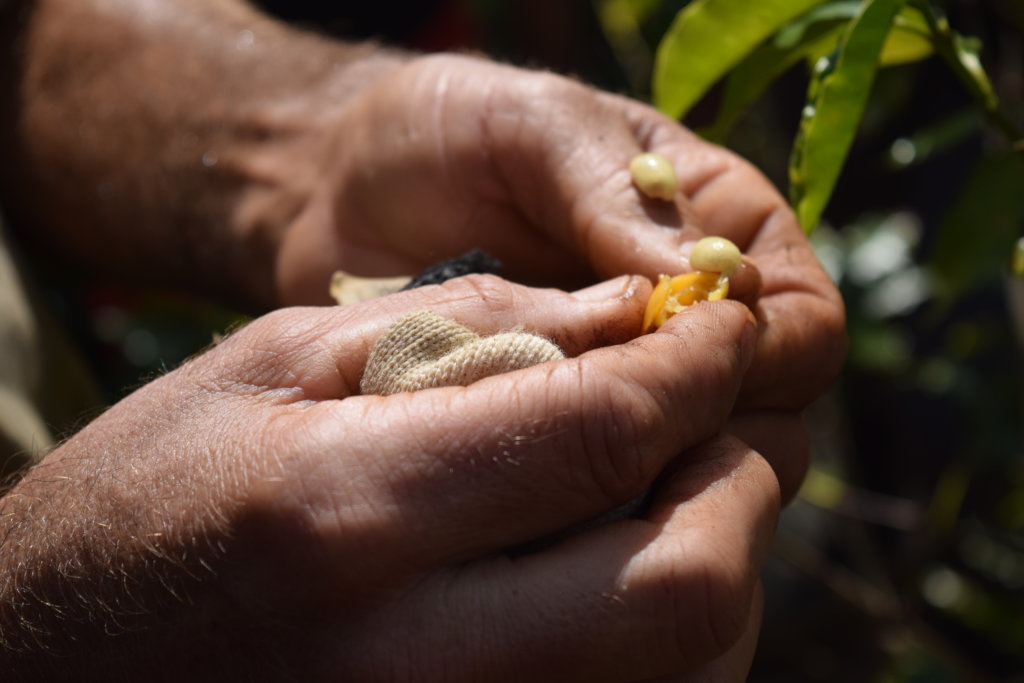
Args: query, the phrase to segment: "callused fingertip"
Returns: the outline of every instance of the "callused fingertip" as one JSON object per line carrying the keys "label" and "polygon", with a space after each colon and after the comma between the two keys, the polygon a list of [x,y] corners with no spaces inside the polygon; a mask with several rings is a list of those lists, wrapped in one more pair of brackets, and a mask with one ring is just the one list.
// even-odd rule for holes
{"label": "callused fingertip", "polygon": [[760,297],[763,284],[761,273],[755,262],[749,256],[743,256],[741,263],[729,277],[730,285],[730,297],[753,309],[756,305]]}
{"label": "callused fingertip", "polygon": [[649,279],[643,276],[635,274],[626,276],[626,281],[622,291],[618,298],[623,301],[640,301],[645,303],[650,296],[653,290],[653,284]]}
{"label": "callused fingertip", "polygon": [[735,302],[742,307],[742,312],[744,316],[744,333],[745,343],[749,346],[751,358],[753,356],[754,350],[759,342],[760,335],[759,324],[757,317],[751,308],[739,302]]}
{"label": "callused fingertip", "polygon": [[652,153],[644,153],[636,156],[630,161],[629,168],[632,179],[637,188],[647,197],[670,201],[674,198],[679,188],[679,182],[672,163],[666,158],[660,155]]}

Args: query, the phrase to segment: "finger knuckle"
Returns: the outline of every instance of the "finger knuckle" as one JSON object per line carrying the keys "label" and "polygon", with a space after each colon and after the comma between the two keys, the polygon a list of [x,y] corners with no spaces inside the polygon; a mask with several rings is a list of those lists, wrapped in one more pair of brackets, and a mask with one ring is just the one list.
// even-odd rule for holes
{"label": "finger knuckle", "polygon": [[272,311],[254,319],[241,330],[233,336],[241,342],[250,343],[260,343],[264,341],[276,339],[286,334],[290,330],[294,330],[298,322],[296,314],[294,309],[285,308]]}
{"label": "finger knuckle", "polygon": [[745,630],[750,610],[751,588],[748,578],[738,571],[723,557],[711,563],[703,571],[704,596],[705,608],[698,626],[699,639],[703,641],[706,653],[719,654],[726,652],[736,643]]}
{"label": "finger knuckle", "polygon": [[488,274],[472,274],[447,281],[441,286],[450,292],[455,299],[472,301],[485,309],[488,314],[495,316],[504,316],[510,313],[515,313],[521,304],[521,298],[514,284],[497,276]]}
{"label": "finger knuckle", "polygon": [[568,98],[589,97],[593,95],[591,89],[579,82],[558,74],[550,72],[531,72],[529,81],[523,81],[529,84],[529,88],[535,95],[547,97],[547,101],[559,102],[564,101]]}
{"label": "finger knuckle", "polygon": [[746,629],[752,598],[752,587],[744,572],[737,570],[734,557],[722,552],[715,552],[705,545],[688,544],[683,548],[689,569],[669,572],[658,582],[657,589],[651,596],[654,610],[660,609],[665,622],[663,631],[669,638],[665,645],[679,661],[692,667],[710,660],[727,651],[737,642]]}
{"label": "finger knuckle", "polygon": [[238,331],[217,344],[216,353],[211,356],[213,360],[207,369],[212,378],[225,386],[253,387],[277,385],[283,382],[297,382],[290,369],[295,360],[317,351],[325,320],[318,316],[311,316],[299,309],[279,309],[257,318]]}
{"label": "finger knuckle", "polygon": [[584,362],[575,366],[580,388],[581,407],[576,424],[576,440],[579,456],[579,470],[592,487],[596,487],[608,501],[617,504],[630,500],[646,488],[654,477],[657,458],[652,455],[652,435],[658,434],[664,427],[666,415],[659,400],[647,389],[632,382],[600,373],[592,373]]}

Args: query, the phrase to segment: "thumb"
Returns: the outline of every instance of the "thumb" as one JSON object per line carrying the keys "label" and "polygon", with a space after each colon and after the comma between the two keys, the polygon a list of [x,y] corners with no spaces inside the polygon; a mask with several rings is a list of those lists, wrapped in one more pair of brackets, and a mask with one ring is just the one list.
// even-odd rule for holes
{"label": "thumb", "polygon": [[237,382],[269,388],[300,388],[308,400],[338,399],[359,393],[358,387],[372,346],[394,322],[413,312],[426,310],[454,321],[483,337],[511,330],[520,330],[546,337],[570,357],[598,347],[623,343],[639,335],[644,307],[651,291],[651,283],[640,276],[621,276],[575,293],[551,289],[530,288],[488,275],[472,275],[354,305],[323,308],[285,308],[258,319],[222,343],[212,353],[229,354],[234,362],[227,366]]}

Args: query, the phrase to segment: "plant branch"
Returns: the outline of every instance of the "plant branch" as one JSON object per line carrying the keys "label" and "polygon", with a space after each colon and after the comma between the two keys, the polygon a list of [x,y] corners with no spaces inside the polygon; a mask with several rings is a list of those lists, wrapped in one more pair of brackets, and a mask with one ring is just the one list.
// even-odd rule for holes
{"label": "plant branch", "polygon": [[[930,0],[910,0],[909,4],[920,10],[929,26],[935,51],[944,59],[956,75],[964,84],[977,105],[981,109],[992,124],[1001,130],[1008,140],[1012,149],[1019,154],[1024,154],[1024,133],[1010,118],[1001,105],[999,96],[976,56],[963,45],[963,38],[952,29],[946,17],[938,12]],[[976,61],[972,69],[964,59]]]}

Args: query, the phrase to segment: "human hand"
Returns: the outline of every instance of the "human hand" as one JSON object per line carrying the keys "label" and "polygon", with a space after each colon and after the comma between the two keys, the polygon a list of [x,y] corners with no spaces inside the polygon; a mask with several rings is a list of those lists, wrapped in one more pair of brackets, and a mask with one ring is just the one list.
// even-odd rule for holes
{"label": "human hand", "polygon": [[[26,678],[96,680],[118,675],[135,680],[277,680],[285,673],[299,680],[635,680],[712,666],[746,670],[758,618],[756,578],[774,527],[779,494],[775,476],[759,455],[732,438],[717,436],[732,408],[755,344],[751,313],[733,301],[698,307],[676,317],[656,333],[633,340],[650,287],[642,278],[622,278],[575,295],[512,285],[493,277],[470,277],[352,307],[283,310],[257,320],[193,361],[138,390],[63,445],[0,501],[4,549],[0,561],[0,667]],[[573,357],[455,387],[382,397],[353,395],[371,343],[398,316],[426,307],[485,334],[520,326],[551,337]],[[634,498],[654,484],[652,504],[642,519],[613,522],[552,540],[553,536]]]}
{"label": "human hand", "polygon": [[[339,123],[331,157],[312,200],[285,235],[278,263],[279,288],[288,302],[325,300],[330,272],[338,268],[365,275],[408,273],[476,246],[499,256],[512,280],[561,286],[624,273],[650,276],[688,271],[687,250],[704,234],[723,235],[738,244],[760,271],[762,289],[748,297],[760,323],[758,349],[741,391],[738,413],[756,413],[736,422],[737,430],[778,444],[776,461],[788,496],[799,483],[807,462],[806,439],[796,415],[828,386],[843,361],[845,344],[842,302],[781,196],[757,170],[728,150],[705,142],[644,104],[598,91],[556,75],[512,68],[477,59],[442,55],[417,59],[389,74],[350,106]],[[627,165],[640,152],[656,152],[673,161],[681,186],[674,203],[645,199],[633,186]]]}
{"label": "human hand", "polygon": [[[326,302],[328,277],[338,267],[361,274],[404,274],[477,245],[506,261],[510,278],[527,283],[573,285],[626,272],[654,276],[686,270],[685,245],[706,232],[726,235],[756,259],[766,282],[758,310],[762,341],[743,390],[744,406],[792,412],[817,395],[832,377],[842,356],[842,312],[837,293],[817,264],[783,200],[761,175],[734,155],[702,141],[650,108],[557,76],[465,57],[439,55],[419,58],[326,39],[290,29],[239,0],[159,2],[143,14],[131,0],[50,0],[30,4],[11,31],[23,48],[9,71],[22,83],[23,96],[12,101],[11,153],[0,162],[14,212],[29,217],[30,234],[49,254],[60,251],[84,268],[191,288],[257,306]],[[659,152],[672,160],[681,179],[675,203],[644,201],[632,186],[627,164],[640,151]],[[65,64],[90,67],[67,72]]]}

